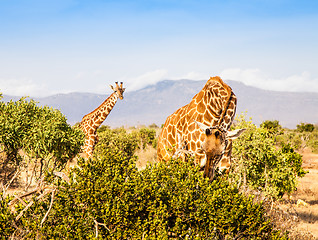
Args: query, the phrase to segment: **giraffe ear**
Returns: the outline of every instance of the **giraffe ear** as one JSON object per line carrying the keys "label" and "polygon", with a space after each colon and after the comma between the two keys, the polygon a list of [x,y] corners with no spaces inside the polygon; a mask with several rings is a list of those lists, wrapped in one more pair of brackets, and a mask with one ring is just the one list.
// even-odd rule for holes
{"label": "giraffe ear", "polygon": [[247,129],[238,129],[231,131],[227,131],[226,134],[226,139],[232,139],[232,140],[237,138]]}
{"label": "giraffe ear", "polygon": [[110,87],[114,92],[115,90],[115,89],[111,84]]}
{"label": "giraffe ear", "polygon": [[210,127],[202,123],[198,122],[195,120],[193,121],[198,125],[201,130],[205,132],[206,130],[206,129],[210,128]]}

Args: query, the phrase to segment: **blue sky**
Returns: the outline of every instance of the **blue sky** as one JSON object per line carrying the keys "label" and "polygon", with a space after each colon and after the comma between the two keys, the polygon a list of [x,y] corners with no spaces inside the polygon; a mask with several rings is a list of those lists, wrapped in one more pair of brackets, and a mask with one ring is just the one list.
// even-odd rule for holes
{"label": "blue sky", "polygon": [[132,1],[116,0],[112,1],[92,0],[88,1],[80,0],[0,0],[0,92],[13,95],[45,96],[49,94],[79,91],[101,93],[110,92],[108,85],[118,81],[123,81],[128,90],[135,90],[164,79],[181,79],[206,80],[211,76],[219,75],[224,79],[237,80],[249,85],[272,90],[318,92],[318,1],[314,0],[293,1],[295,0],[225,0],[221,1],[193,0],[148,0]]}

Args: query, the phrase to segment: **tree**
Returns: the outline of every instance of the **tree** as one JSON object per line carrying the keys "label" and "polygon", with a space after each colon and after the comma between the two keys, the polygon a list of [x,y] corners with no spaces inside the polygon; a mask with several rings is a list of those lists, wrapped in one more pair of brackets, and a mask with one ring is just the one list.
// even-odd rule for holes
{"label": "tree", "polygon": [[315,128],[314,124],[306,123],[301,123],[296,126],[297,127],[297,131],[300,132],[313,132]]}
{"label": "tree", "polygon": [[302,164],[302,158],[300,154],[296,153],[292,147],[288,144],[277,150],[275,146],[275,136],[269,132],[269,130],[265,128],[258,128],[250,121],[246,121],[244,116],[241,115],[238,119],[235,128],[247,128],[245,132],[240,138],[233,142],[233,166],[231,176],[234,182],[236,182],[240,185],[244,185],[256,190],[260,190],[271,197],[278,198],[282,196],[285,193],[289,194],[296,189],[297,181],[297,177],[302,177],[306,174],[301,166]]}
{"label": "tree", "polygon": [[263,128],[267,129],[270,133],[278,133],[278,131],[282,129],[281,125],[280,125],[278,120],[272,120],[274,121],[268,120],[265,121],[260,124],[261,129],[262,128]]}
{"label": "tree", "polygon": [[4,177],[9,179],[19,167],[22,159],[19,153],[20,149],[32,160],[34,164],[39,164],[40,168],[40,177],[45,170],[61,169],[64,166],[68,159],[73,158],[80,150],[84,140],[84,135],[79,128],[73,128],[67,123],[64,115],[58,110],[50,108],[46,106],[42,107],[37,106],[35,101],[32,100],[28,101],[24,98],[15,102],[11,100],[9,103],[0,102],[0,143],[3,147],[6,155],[2,165],[2,171],[10,165],[13,170]]}

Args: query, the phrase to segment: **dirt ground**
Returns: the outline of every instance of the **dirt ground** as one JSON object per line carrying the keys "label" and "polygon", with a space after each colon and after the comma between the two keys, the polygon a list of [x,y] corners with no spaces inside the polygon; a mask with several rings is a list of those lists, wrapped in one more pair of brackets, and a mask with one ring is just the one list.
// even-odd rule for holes
{"label": "dirt ground", "polygon": [[303,168],[308,172],[303,178],[299,179],[299,184],[297,188],[297,191],[292,194],[290,199],[289,204],[285,204],[285,208],[292,208],[296,215],[296,229],[300,231],[309,232],[313,235],[314,239],[318,239],[318,154],[312,153],[309,149],[305,149],[305,150],[299,153],[303,156]]}

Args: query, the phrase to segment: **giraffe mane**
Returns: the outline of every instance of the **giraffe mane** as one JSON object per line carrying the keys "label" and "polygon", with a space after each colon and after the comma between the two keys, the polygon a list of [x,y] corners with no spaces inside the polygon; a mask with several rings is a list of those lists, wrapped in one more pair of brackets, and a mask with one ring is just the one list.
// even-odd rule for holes
{"label": "giraffe mane", "polygon": [[85,115],[84,115],[82,119],[84,119],[84,118],[93,114],[99,110],[99,108],[111,98],[114,93],[115,95],[115,92],[114,92],[109,96],[108,97],[108,98],[101,103],[98,107],[89,113]]}
{"label": "giraffe mane", "polygon": [[233,92],[232,93],[232,88],[223,82],[223,80],[218,76],[214,76],[216,77],[210,77],[210,78],[206,85],[207,88],[211,88],[216,84],[217,84],[221,85],[223,89],[227,92],[227,96],[226,101],[223,107],[222,112],[217,124],[219,126],[221,126],[223,120],[225,115],[226,115],[226,110],[228,107],[230,103],[230,100],[232,96]]}

